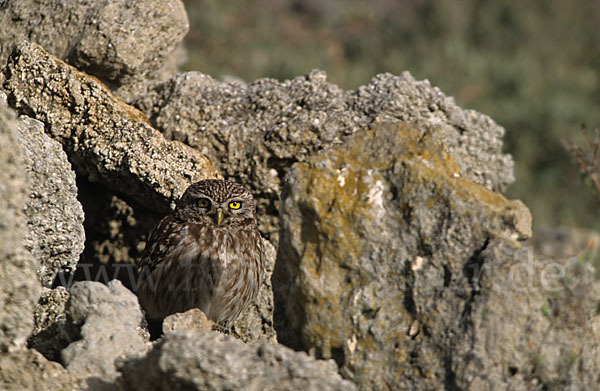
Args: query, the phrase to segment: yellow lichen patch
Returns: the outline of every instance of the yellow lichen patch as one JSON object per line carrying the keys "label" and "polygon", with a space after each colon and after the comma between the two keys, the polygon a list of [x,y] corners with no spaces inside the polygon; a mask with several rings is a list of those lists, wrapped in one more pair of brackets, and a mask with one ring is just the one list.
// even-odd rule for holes
{"label": "yellow lichen patch", "polygon": [[[472,205],[472,212],[488,216],[489,219],[494,216],[499,220],[498,227],[504,229],[489,233],[504,237],[506,233],[514,239],[525,240],[531,236],[531,215],[526,206],[517,200],[508,200],[502,194],[496,193],[468,179],[454,177],[438,167],[432,167],[411,163],[411,168],[412,182],[418,186],[428,184],[432,191],[431,197],[425,202],[425,206],[430,208],[439,203],[447,202],[451,208],[459,202]],[[404,191],[411,194],[416,189],[408,187]]]}
{"label": "yellow lichen patch", "polygon": [[[358,267],[352,264],[363,255],[363,239],[355,227],[355,222],[359,219],[369,218],[368,212],[358,196],[365,191],[364,184],[355,170],[351,170],[347,176],[345,186],[341,187],[328,170],[311,169],[305,164],[298,164],[295,169],[300,171],[305,180],[307,193],[302,206],[319,218],[312,221],[313,225],[304,229],[314,231],[307,234],[316,242],[306,242],[304,248],[302,273],[306,275],[301,279],[303,288],[311,300],[306,303],[309,328],[306,335],[311,335],[310,342],[322,347],[324,356],[330,357],[330,347],[343,345],[342,335],[350,331],[350,326],[341,317],[340,307],[345,305],[346,297],[341,293],[353,291],[352,279],[346,279],[346,271]],[[324,313],[328,314],[326,319],[319,318]],[[320,308],[314,311],[310,307]]]}

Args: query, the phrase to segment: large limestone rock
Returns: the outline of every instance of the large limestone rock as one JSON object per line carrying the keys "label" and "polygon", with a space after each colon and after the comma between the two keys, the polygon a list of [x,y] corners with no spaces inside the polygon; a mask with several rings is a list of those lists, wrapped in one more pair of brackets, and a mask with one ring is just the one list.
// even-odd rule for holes
{"label": "large limestone rock", "polygon": [[135,295],[124,287],[118,280],[112,280],[107,286],[97,282],[87,281],[75,283],[71,290],[67,310],[70,322],[80,327],[80,334],[81,338],[73,342],[62,351],[62,360],[66,368],[82,377],[94,376],[110,380],[116,378],[115,360],[130,357],[142,356],[149,347],[141,328],[143,315]]}
{"label": "large limestone rock", "polygon": [[24,209],[28,199],[29,186],[26,174],[26,166],[23,161],[21,141],[17,129],[17,123],[14,112],[5,105],[4,99],[0,99],[0,176],[0,282],[0,341],[0,351],[13,350],[24,347],[33,326],[33,310],[40,294],[40,285],[36,275],[36,262],[32,255],[25,248],[22,242],[26,234],[26,217],[24,213]]}
{"label": "large limestone rock", "polygon": [[[60,334],[55,326],[55,321],[64,319],[64,312],[56,304],[66,292],[47,289],[58,272],[74,270],[84,245],[83,216],[82,208],[78,200],[74,173],[60,144],[45,134],[42,123],[26,116],[22,116],[16,121],[5,124],[13,126],[20,146],[12,151],[19,151],[22,165],[18,175],[22,178],[26,178],[29,185],[23,208],[26,224],[22,243],[25,250],[36,260],[35,267],[37,278],[37,285],[43,285],[41,299],[34,309],[34,326],[27,345],[37,347],[49,357],[59,348],[55,346],[55,338],[47,338],[51,336],[61,339]],[[38,286],[38,294],[31,297],[30,301],[36,301],[39,294]],[[5,101],[6,95],[0,92]],[[24,282],[32,277],[28,276]]]}
{"label": "large limestone rock", "polygon": [[77,70],[49,54],[35,44],[23,42],[14,51],[0,78],[0,86],[7,94],[10,105],[44,123],[47,134],[62,144],[77,172],[93,181],[100,181],[115,190],[126,194],[149,209],[155,209],[164,213],[169,211],[168,205],[181,195],[189,184],[198,180],[220,176],[201,153],[176,141],[170,142],[148,125],[143,114],[118,100],[97,80]]}
{"label": "large limestone rock", "polygon": [[97,1],[83,0],[66,1],[44,0],[3,1],[0,16],[0,64],[4,64],[17,43],[25,39],[39,44],[51,53],[82,70],[99,78],[113,89],[119,98],[128,100],[145,90],[149,84],[173,75],[176,70],[178,48],[189,26],[184,7],[180,0],[152,2],[136,0]]}
{"label": "large limestone rock", "polygon": [[257,205],[261,231],[276,242],[278,226],[277,218],[281,180],[293,162],[306,160],[315,152],[340,143],[348,136],[376,121],[409,122],[422,122],[437,126],[433,131],[439,132],[461,171],[461,175],[491,190],[502,190],[514,180],[512,158],[501,151],[504,130],[485,115],[458,107],[452,99],[426,81],[417,81],[407,72],[399,76],[384,73],[375,77],[367,84],[353,91],[346,91],[327,81],[325,72],[313,71],[309,75],[282,82],[270,79],[261,79],[249,84],[234,82],[220,82],[198,72],[190,72],[179,75],[155,87],[135,103],[167,138],[179,140],[202,151],[224,175],[250,185],[258,201]]}
{"label": "large limestone rock", "polygon": [[119,383],[123,389],[134,390],[163,390],[167,391],[180,389],[193,390],[335,390],[355,390],[354,384],[341,378],[333,361],[321,361],[313,359],[303,352],[295,352],[283,346],[269,343],[254,345],[247,345],[231,337],[213,332],[197,332],[195,333],[177,333],[169,334],[155,345],[154,349],[144,358],[125,361],[119,370],[123,373]]}
{"label": "large limestone rock", "polygon": [[[455,322],[461,332],[452,335],[452,346],[443,357],[447,361],[452,381],[456,389],[477,390],[580,390],[597,389],[600,384],[600,321],[598,306],[600,300],[600,285],[596,277],[597,272],[591,264],[576,258],[551,260],[536,257],[531,247],[520,247],[503,240],[492,240],[480,255],[479,267],[469,267],[477,271],[472,280],[477,282],[463,313]],[[447,325],[438,324],[429,331],[444,330]],[[424,299],[420,307],[428,305]]]}
{"label": "large limestone rock", "polygon": [[[549,299],[556,299],[539,278],[526,285],[526,294],[519,290],[529,274],[523,271],[530,254],[517,242],[530,236],[531,217],[526,207],[518,201],[510,201],[463,176],[462,169],[446,146],[443,131],[426,125],[380,123],[351,137],[343,144],[295,165],[290,170],[282,196],[280,245],[273,280],[275,299],[275,322],[279,340],[293,348],[312,352],[319,357],[335,359],[341,368],[341,373],[365,389],[469,389],[474,390],[525,389],[530,381],[547,384],[572,377],[570,384],[591,385],[593,376],[581,375],[572,367],[560,375],[551,375],[534,362],[540,357],[551,368],[565,364],[563,353],[571,349],[573,358],[592,370],[598,365],[598,347],[584,348],[586,337],[598,341],[598,333],[590,326],[583,332],[556,330],[556,339],[546,339],[546,332],[553,329],[556,320],[543,315]],[[594,309],[599,297],[598,282],[586,281],[595,288],[582,297],[581,323],[596,324],[599,318]],[[539,276],[547,265],[538,260],[531,267],[531,274]],[[562,307],[570,314],[574,311],[564,298]]]}
{"label": "large limestone rock", "polygon": [[44,125],[39,121],[23,116],[19,118],[17,128],[22,142],[23,156],[27,175],[31,184],[25,212],[27,219],[28,232],[25,238],[25,246],[39,262],[38,277],[42,285],[49,287],[58,272],[74,270],[84,246],[83,209],[77,198],[77,190],[74,173],[60,144],[44,133]]}
{"label": "large limestone rock", "polygon": [[[40,134],[36,124],[26,118],[16,119],[14,113],[6,107],[6,96],[0,92],[0,164],[2,168],[0,172],[0,277],[3,282],[0,289],[0,388],[4,390],[45,390],[54,389],[75,390],[83,388],[84,383],[57,363],[50,362],[35,350],[26,350],[25,345],[31,333],[36,331],[38,323],[34,321],[34,315],[41,317],[48,315],[47,310],[37,304],[41,289],[40,277],[44,276],[44,265],[50,269],[62,265],[63,261],[71,265],[83,243],[80,234],[81,207],[77,208],[73,184],[68,182],[73,178],[68,163],[55,142]],[[72,235],[73,243],[63,242],[60,235]],[[64,219],[55,211],[61,207],[74,209],[63,211]],[[59,257],[60,250],[70,253],[64,258]],[[61,231],[63,222],[67,227]],[[46,232],[40,227],[46,227]]]}

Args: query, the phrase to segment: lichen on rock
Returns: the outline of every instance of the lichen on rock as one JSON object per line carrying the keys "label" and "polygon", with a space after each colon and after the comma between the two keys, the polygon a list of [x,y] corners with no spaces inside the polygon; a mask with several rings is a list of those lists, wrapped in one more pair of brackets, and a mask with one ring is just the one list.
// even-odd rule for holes
{"label": "lichen on rock", "polygon": [[272,79],[260,79],[248,84],[237,82],[221,82],[198,72],[183,73],[155,86],[137,99],[135,103],[148,117],[153,125],[169,139],[179,140],[203,152],[224,175],[250,185],[257,199],[258,220],[261,231],[277,243],[279,196],[282,188],[282,178],[293,163],[307,160],[312,154],[343,142],[345,138],[378,121],[425,123],[437,126],[443,134],[445,145],[452,154],[464,177],[495,191],[502,191],[514,180],[512,158],[501,151],[504,129],[484,114],[459,108],[452,100],[427,81],[417,81],[407,71],[399,76],[388,74],[377,75],[368,84],[348,92],[328,81],[324,71],[313,70],[309,74],[280,82]]}
{"label": "lichen on rock", "polygon": [[[443,381],[439,376],[446,372],[442,356],[453,348],[454,341],[444,346],[442,336],[430,337],[431,332],[462,333],[468,338],[469,330],[459,330],[459,323],[464,321],[465,299],[475,288],[467,270],[492,239],[511,241],[527,238],[531,233],[529,212],[520,202],[511,201],[462,176],[461,169],[445,146],[443,130],[431,126],[390,123],[376,123],[369,129],[355,134],[345,142],[291,167],[282,196],[280,243],[273,283],[276,301],[275,314],[276,327],[280,341],[295,348],[314,352],[320,357],[336,359],[343,374],[365,388],[385,389],[418,385],[427,388]],[[417,321],[425,335],[416,341],[407,333]],[[429,371],[421,376],[414,376],[415,367],[430,367]],[[420,356],[423,347],[419,344],[441,359]],[[426,276],[421,289],[421,276],[424,272]],[[441,329],[443,319],[449,329]]]}

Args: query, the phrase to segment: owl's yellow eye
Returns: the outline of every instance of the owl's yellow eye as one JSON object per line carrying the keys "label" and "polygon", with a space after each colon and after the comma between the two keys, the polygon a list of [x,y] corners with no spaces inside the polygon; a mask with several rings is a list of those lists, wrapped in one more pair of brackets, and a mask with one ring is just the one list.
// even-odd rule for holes
{"label": "owl's yellow eye", "polygon": [[208,199],[204,198],[200,198],[197,202],[198,207],[202,208],[206,208],[209,207],[210,203]]}
{"label": "owl's yellow eye", "polygon": [[235,210],[240,209],[241,205],[242,205],[241,202],[237,201],[231,201],[233,202],[229,202],[229,205],[228,203],[229,208]]}

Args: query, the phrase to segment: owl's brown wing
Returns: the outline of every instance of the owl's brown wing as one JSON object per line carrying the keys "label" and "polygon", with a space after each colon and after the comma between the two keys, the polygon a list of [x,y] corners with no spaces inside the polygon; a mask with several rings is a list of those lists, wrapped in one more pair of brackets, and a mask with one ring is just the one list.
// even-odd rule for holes
{"label": "owl's brown wing", "polygon": [[182,225],[174,216],[170,215],[163,218],[157,226],[151,233],[146,243],[146,246],[137,264],[138,270],[140,272],[150,273],[160,264],[167,254],[174,246],[174,241],[178,240],[179,235]]}

